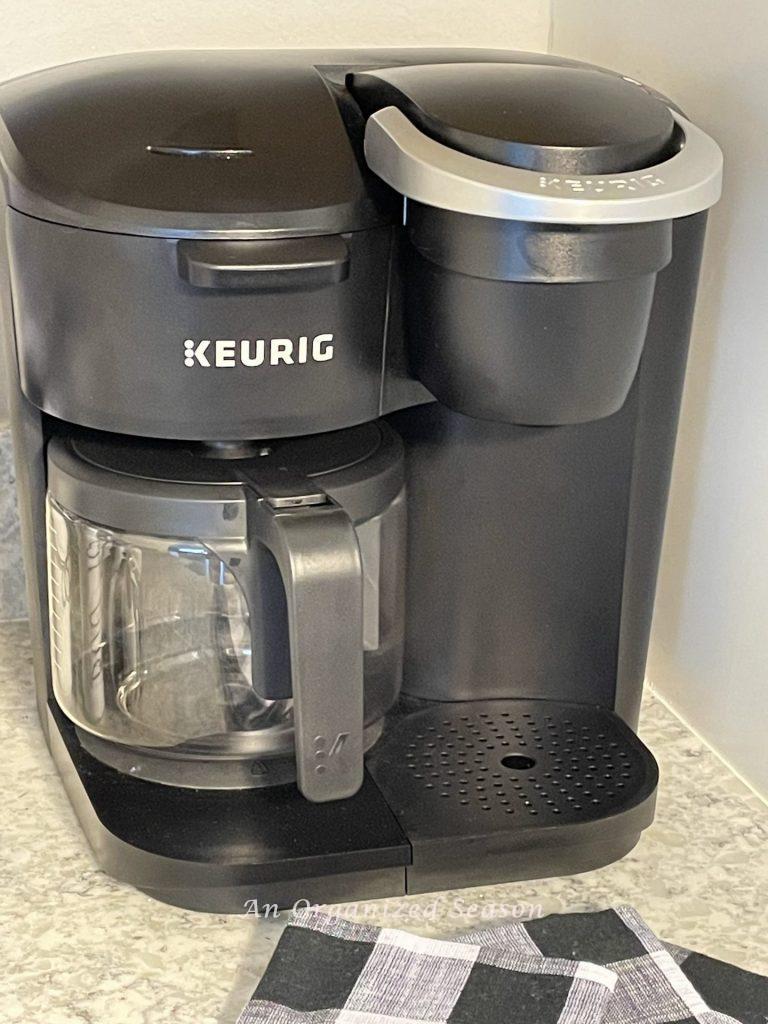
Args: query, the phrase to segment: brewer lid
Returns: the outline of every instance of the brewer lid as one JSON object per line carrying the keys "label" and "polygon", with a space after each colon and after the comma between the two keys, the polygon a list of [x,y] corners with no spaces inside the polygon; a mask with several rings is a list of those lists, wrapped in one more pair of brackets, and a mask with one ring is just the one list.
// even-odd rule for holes
{"label": "brewer lid", "polygon": [[462,63],[391,68],[352,74],[347,82],[367,114],[364,147],[367,165],[399,194],[425,206],[473,216],[534,223],[570,225],[623,224],[670,220],[707,210],[720,198],[723,160],[718,145],[679,112],[635,82],[601,70],[539,64]]}
{"label": "brewer lid", "polygon": [[351,74],[350,87],[368,115],[385,106],[398,107],[424,134],[461,152],[500,164],[549,173],[602,174],[636,170],[664,160],[680,148],[671,109],[640,85],[612,74],[591,69],[528,64],[458,63],[399,67]]}

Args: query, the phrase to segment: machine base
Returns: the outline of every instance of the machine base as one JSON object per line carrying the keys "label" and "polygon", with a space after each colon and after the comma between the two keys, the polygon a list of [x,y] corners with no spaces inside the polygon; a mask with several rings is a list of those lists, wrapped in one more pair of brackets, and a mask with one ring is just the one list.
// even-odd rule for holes
{"label": "machine base", "polygon": [[55,705],[49,707],[51,750],[98,863],[107,873],[164,901],[191,909],[222,913],[268,913],[272,907],[353,901],[575,873],[598,868],[627,854],[653,817],[658,771],[651,753],[614,713],[594,706],[552,701],[501,700],[399,707],[380,741],[368,757],[365,783],[355,798],[330,804],[309,804],[293,785],[238,791],[208,791],[161,786],[125,775],[100,763],[82,748],[73,727]]}

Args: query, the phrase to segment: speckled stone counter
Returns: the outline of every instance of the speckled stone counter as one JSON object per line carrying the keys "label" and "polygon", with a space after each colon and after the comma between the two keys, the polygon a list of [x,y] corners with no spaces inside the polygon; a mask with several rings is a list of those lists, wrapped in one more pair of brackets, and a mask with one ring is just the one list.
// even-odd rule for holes
{"label": "speckled stone counter", "polygon": [[[39,731],[32,692],[28,630],[23,622],[0,625],[0,794],[0,1022],[15,1024],[231,1024],[256,983],[288,917],[265,921],[248,914],[226,918],[170,908],[111,880],[97,869],[73,816]],[[519,914],[603,908],[618,903],[633,903],[662,937],[759,972],[768,974],[768,809],[657,701],[651,698],[645,704],[642,733],[660,761],[662,776],[657,819],[633,853],[619,863],[584,875],[341,907],[338,912],[427,934],[447,936]]]}

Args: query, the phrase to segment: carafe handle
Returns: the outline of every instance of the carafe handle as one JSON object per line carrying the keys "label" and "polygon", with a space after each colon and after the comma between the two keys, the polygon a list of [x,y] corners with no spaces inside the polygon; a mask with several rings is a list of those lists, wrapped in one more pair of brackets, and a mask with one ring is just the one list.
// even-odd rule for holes
{"label": "carafe handle", "polygon": [[263,544],[274,556],[286,591],[298,786],[304,796],[315,803],[347,798],[359,790],[363,780],[363,632],[362,563],[356,534],[349,515],[313,482],[288,468],[262,464],[252,470],[240,467],[247,494],[248,546]]}

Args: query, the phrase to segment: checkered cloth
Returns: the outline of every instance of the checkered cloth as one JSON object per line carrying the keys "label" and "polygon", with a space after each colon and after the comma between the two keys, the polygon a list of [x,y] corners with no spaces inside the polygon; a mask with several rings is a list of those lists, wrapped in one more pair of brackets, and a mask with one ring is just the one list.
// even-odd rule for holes
{"label": "checkered cloth", "polygon": [[607,967],[618,976],[613,997],[607,1008],[603,1024],[768,1024],[768,979],[660,941],[633,907],[621,906],[615,909],[600,912],[549,916],[545,918],[495,927],[467,937],[467,941],[494,946],[522,954],[581,958]]}
{"label": "checkered cloth", "polygon": [[[768,980],[661,943],[632,908],[622,907],[600,913],[560,915],[479,931],[454,941],[441,941],[338,919],[315,911],[298,912],[284,932],[266,972],[237,1024],[528,1024],[766,1024],[768,1009]],[[707,979],[716,996],[707,1003],[685,968],[693,960],[693,975]],[[710,984],[719,975],[721,984]]]}

